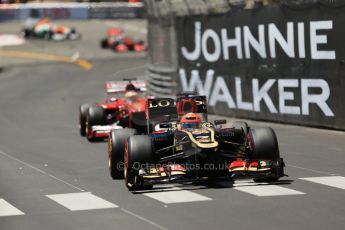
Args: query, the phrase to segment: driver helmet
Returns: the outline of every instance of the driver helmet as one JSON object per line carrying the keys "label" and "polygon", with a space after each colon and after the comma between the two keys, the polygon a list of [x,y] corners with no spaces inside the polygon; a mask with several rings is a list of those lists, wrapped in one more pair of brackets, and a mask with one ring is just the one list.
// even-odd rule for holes
{"label": "driver helmet", "polygon": [[125,97],[129,102],[133,102],[137,100],[138,94],[137,92],[133,91],[128,91],[125,93]]}
{"label": "driver helmet", "polygon": [[201,117],[198,114],[194,113],[188,113],[184,115],[183,115],[180,121],[181,127],[187,129],[194,128],[196,129],[201,127],[202,121]]}
{"label": "driver helmet", "polygon": [[44,18],[40,20],[36,23],[39,25],[45,24],[49,24],[50,22],[49,18]]}

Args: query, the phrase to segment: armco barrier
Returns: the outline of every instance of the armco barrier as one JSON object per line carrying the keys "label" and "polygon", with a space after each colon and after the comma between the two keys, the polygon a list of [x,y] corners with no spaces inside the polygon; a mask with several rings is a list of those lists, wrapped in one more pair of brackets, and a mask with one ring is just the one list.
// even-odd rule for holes
{"label": "armco barrier", "polygon": [[143,18],[144,16],[143,4],[141,3],[132,3],[132,4],[124,2],[119,2],[115,3],[90,3],[89,8],[88,15],[90,19],[115,19],[124,18],[128,19],[135,18]]}
{"label": "armco barrier", "polygon": [[[219,114],[254,119],[265,120],[339,129],[345,129],[345,105],[343,101],[345,97],[345,49],[341,42],[345,40],[345,8],[341,1],[334,0],[330,1],[325,0],[287,1],[283,4],[244,10],[240,8],[233,9],[231,3],[228,12],[216,13],[207,6],[206,11],[203,4],[199,4],[198,13],[193,13],[186,2],[181,0],[178,7],[186,9],[178,13],[174,13],[174,6],[170,12],[165,12],[163,16],[157,11],[149,15],[150,21],[161,26],[162,31],[172,25],[176,28],[170,35],[168,40],[178,40],[176,45],[168,44],[171,53],[179,54],[176,59],[170,58],[171,67],[177,70],[176,76],[177,87],[174,91],[185,90],[196,90],[208,96],[209,111]],[[151,51],[165,53],[155,53],[149,55],[158,57],[170,53],[166,50],[156,50]],[[165,21],[170,13],[170,25],[160,22],[159,18]],[[151,64],[158,63],[159,59],[150,59]],[[166,1],[166,4],[176,5],[175,1]]]}

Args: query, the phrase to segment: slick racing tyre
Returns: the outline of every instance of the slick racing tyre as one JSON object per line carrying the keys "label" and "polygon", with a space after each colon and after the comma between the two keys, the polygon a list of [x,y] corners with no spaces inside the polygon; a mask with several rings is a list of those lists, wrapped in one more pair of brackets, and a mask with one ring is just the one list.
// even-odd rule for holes
{"label": "slick racing tyre", "polygon": [[259,182],[273,182],[278,180],[279,176],[283,175],[283,169],[280,163],[280,155],[277,138],[275,133],[272,128],[259,128],[257,129],[250,129],[250,135],[252,148],[252,152],[251,159],[254,160],[267,160],[273,163],[277,164],[275,168],[277,170],[276,174],[266,178],[254,179],[254,181]]}
{"label": "slick racing tyre", "polygon": [[46,31],[42,34],[44,39],[49,40],[51,40],[53,38],[54,34],[54,32],[49,30],[50,31]]}
{"label": "slick racing tyre", "polygon": [[113,130],[110,134],[109,138],[108,139],[108,151],[110,176],[114,179],[123,179],[124,161],[125,145],[126,141],[129,137],[137,134],[137,130],[133,129],[126,128],[124,129]]}
{"label": "slick racing tyre", "polygon": [[106,123],[106,117],[105,112],[103,108],[99,106],[90,106],[87,114],[86,125],[86,131],[87,129],[86,135],[88,140],[90,141],[94,141],[95,139],[90,132],[92,132],[92,126],[99,125],[105,125]]}
{"label": "slick racing tyre", "polygon": [[243,134],[244,140],[243,138],[243,143],[246,144],[247,136],[249,131],[249,127],[247,123],[243,121],[235,121],[233,124],[233,126],[234,128],[239,130],[243,130]]}
{"label": "slick racing tyre", "polygon": [[105,112],[103,108],[99,106],[90,106],[88,112],[87,117],[87,121],[89,126],[100,125],[105,125]]}
{"label": "slick racing tyre", "polygon": [[26,28],[24,29],[23,29],[21,33],[22,37],[27,38],[28,38],[32,37],[33,33],[31,29]]}
{"label": "slick racing tyre", "polygon": [[67,37],[69,40],[76,40],[81,39],[81,34],[77,32],[75,28],[72,28],[70,32]]}
{"label": "slick racing tyre", "polygon": [[150,189],[154,186],[151,184],[145,184],[138,176],[139,171],[142,165],[149,164],[153,164],[153,151],[151,139],[148,135],[136,135],[128,138],[126,143],[125,152],[125,157],[124,161],[125,165],[124,174],[126,187],[131,191],[140,190]]}
{"label": "slick racing tyre", "polygon": [[259,128],[255,129],[251,129],[250,131],[250,135],[252,142],[252,147],[253,149],[251,157],[252,159],[261,160],[277,160],[281,157],[280,156],[277,138],[275,133],[272,128]]}
{"label": "slick racing tyre", "polygon": [[86,137],[86,123],[87,115],[90,105],[88,104],[81,104],[79,107],[79,125],[80,135],[84,137],[85,135]]}
{"label": "slick racing tyre", "polygon": [[102,39],[100,43],[100,47],[104,49],[108,48],[108,43],[107,39]]}

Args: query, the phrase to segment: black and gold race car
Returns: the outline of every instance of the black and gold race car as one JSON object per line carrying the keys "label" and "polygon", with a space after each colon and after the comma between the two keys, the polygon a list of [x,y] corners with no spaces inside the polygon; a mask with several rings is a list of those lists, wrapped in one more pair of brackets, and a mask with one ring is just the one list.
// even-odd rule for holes
{"label": "black and gold race car", "polygon": [[205,108],[206,98],[201,96],[193,96],[186,98],[190,101],[184,101],[183,106],[191,111],[183,114],[178,110],[184,98],[172,99],[148,99],[148,113],[149,119],[165,115],[169,116],[168,122],[155,124],[153,131],[146,135],[133,135],[128,138],[125,144],[124,165],[124,171],[125,183],[129,190],[148,189],[154,184],[191,181],[205,179],[211,180],[224,177],[232,179],[243,178],[252,178],[257,181],[275,181],[284,176],[284,163],[280,155],[276,133],[270,128],[251,129],[246,122],[237,121],[229,127],[225,127],[226,120],[207,121],[207,116],[202,116]]}

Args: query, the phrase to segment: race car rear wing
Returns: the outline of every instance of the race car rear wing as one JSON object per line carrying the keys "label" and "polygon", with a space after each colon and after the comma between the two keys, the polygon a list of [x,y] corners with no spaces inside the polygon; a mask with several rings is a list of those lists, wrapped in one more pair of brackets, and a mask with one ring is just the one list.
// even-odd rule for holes
{"label": "race car rear wing", "polygon": [[150,131],[152,126],[160,123],[165,123],[174,121],[179,120],[179,118],[187,113],[197,113],[201,115],[204,122],[208,121],[207,120],[207,105],[206,96],[194,96],[187,95],[189,96],[180,96],[175,100],[171,98],[160,98],[148,99],[147,103],[147,107],[146,114],[148,131]]}
{"label": "race car rear wing", "polygon": [[159,123],[169,122],[172,119],[177,119],[178,115],[177,111],[176,102],[174,99],[170,98],[149,98],[147,101],[147,108],[146,112],[147,124],[148,132],[153,129],[151,127]]}
{"label": "race car rear wing", "polygon": [[192,112],[193,113],[197,113],[203,116],[203,121],[207,122],[207,101],[206,96],[197,96],[189,94],[184,94],[182,95],[180,94],[176,101],[177,110],[179,115],[180,116],[184,115],[184,114]]}
{"label": "race car rear wing", "polygon": [[142,80],[125,80],[121,81],[107,81],[105,84],[105,89],[106,93],[116,93],[125,92],[126,88],[127,85],[131,83],[132,84],[133,84],[135,88],[136,88],[140,91],[146,91],[147,89],[146,85],[146,81]]}

